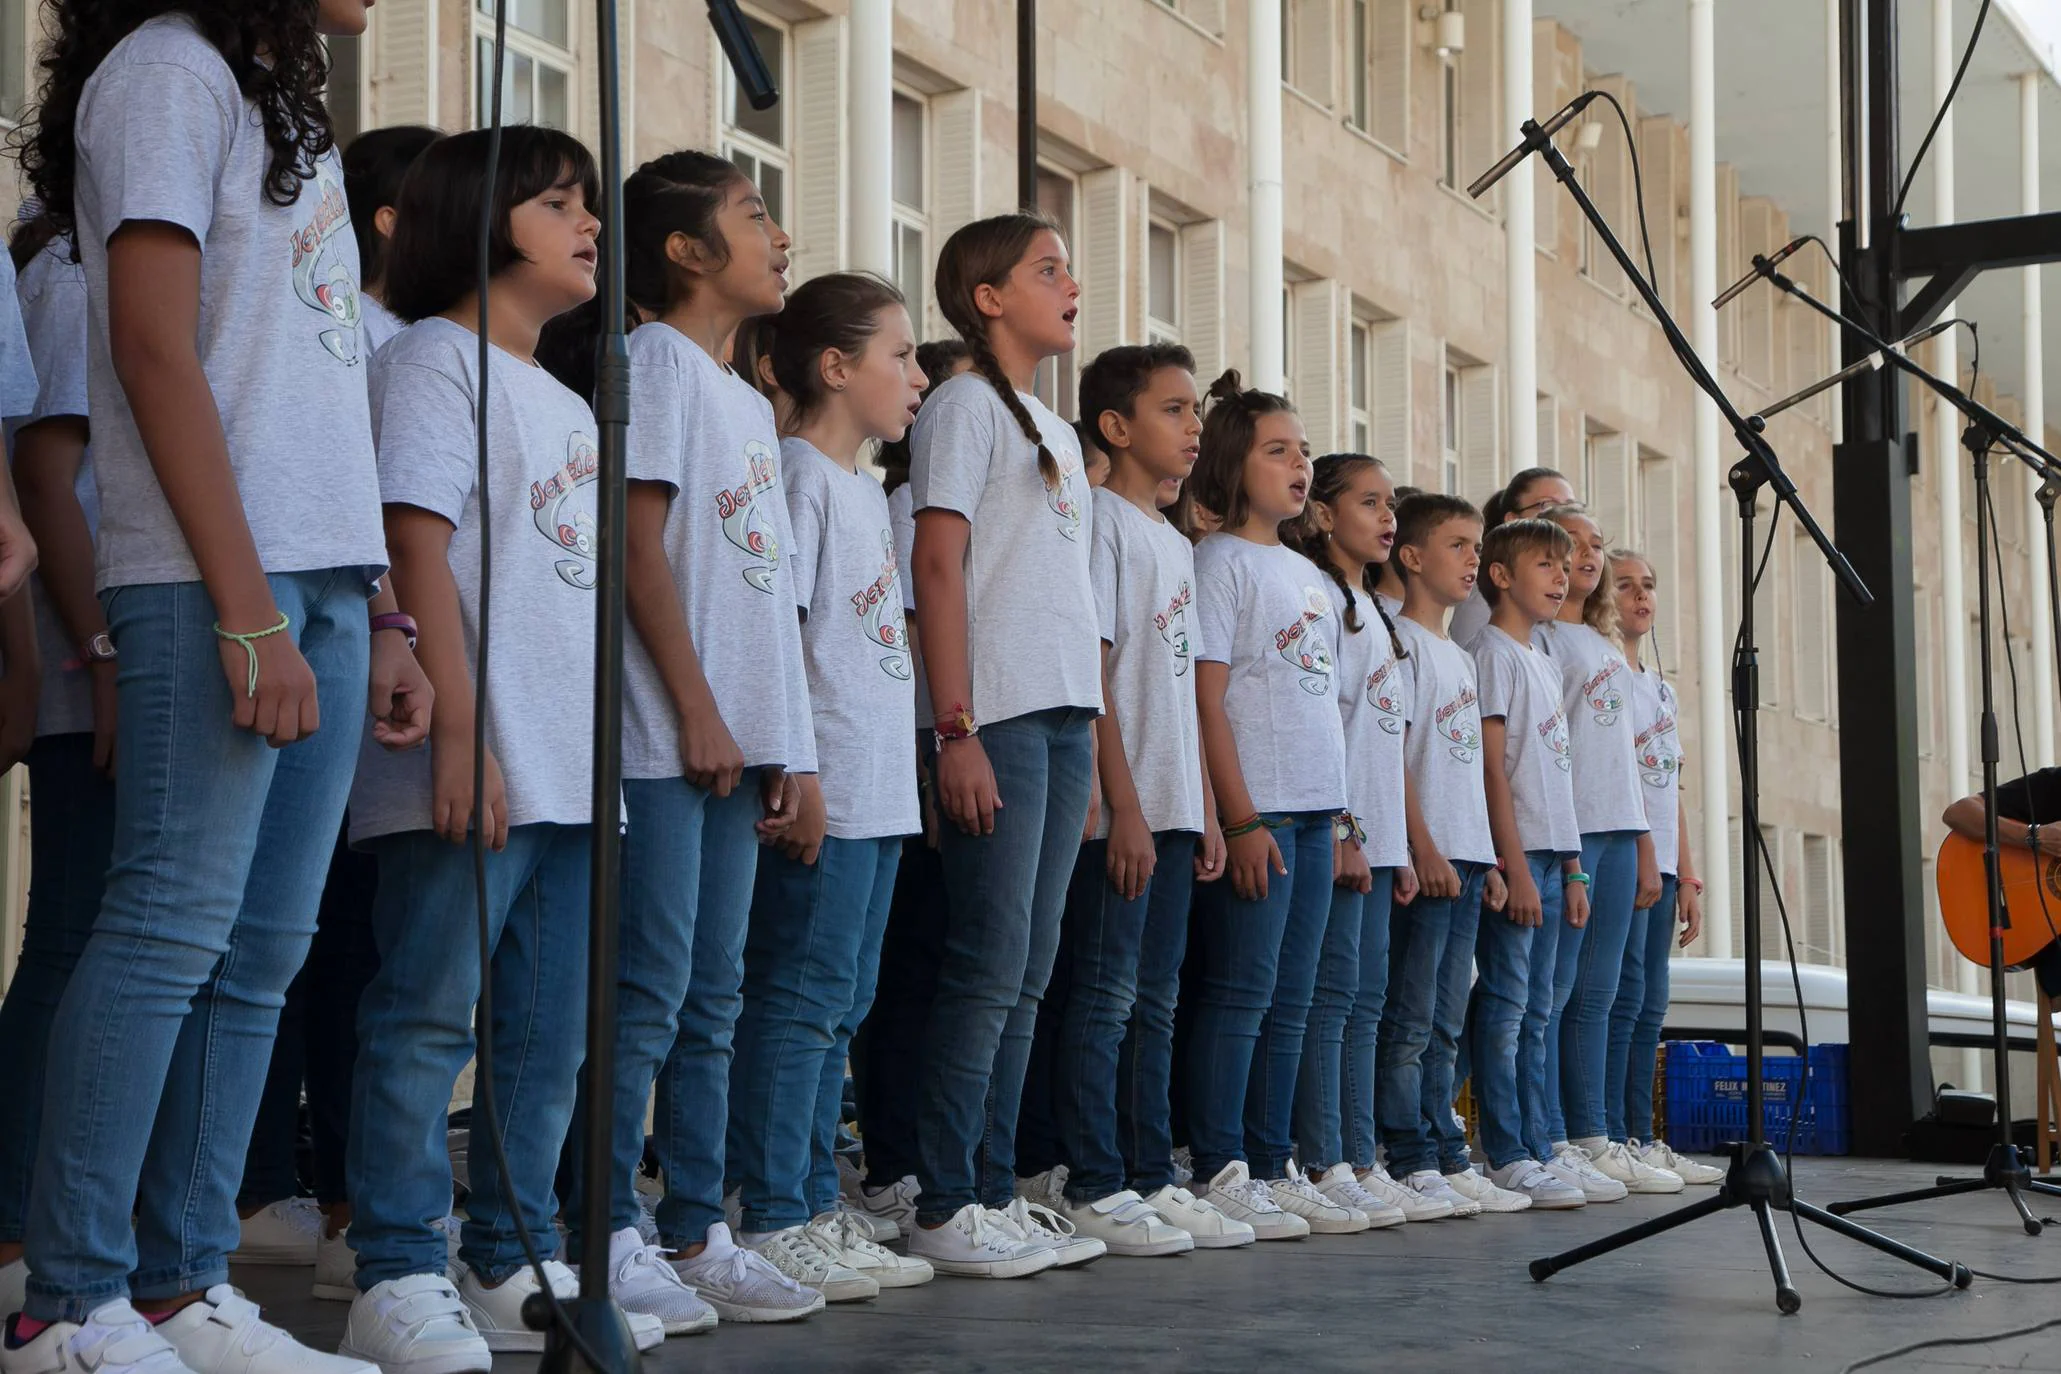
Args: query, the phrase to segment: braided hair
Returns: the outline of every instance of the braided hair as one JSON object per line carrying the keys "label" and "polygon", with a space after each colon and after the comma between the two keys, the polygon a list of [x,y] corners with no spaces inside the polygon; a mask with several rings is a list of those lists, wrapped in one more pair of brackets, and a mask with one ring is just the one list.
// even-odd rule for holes
{"label": "braided hair", "polygon": [[1009,377],[1005,374],[988,338],[989,323],[975,300],[980,286],[1000,288],[1024,259],[1039,232],[1061,232],[1056,222],[1041,213],[1018,212],[970,222],[951,235],[940,252],[934,283],[940,311],[966,342],[972,367],[995,388],[1006,409],[1035,448],[1040,476],[1048,489],[1057,490],[1063,480],[1060,467]]}
{"label": "braided hair", "polygon": [[[1310,494],[1302,516],[1284,524],[1280,532],[1284,543],[1328,573],[1344,597],[1343,623],[1348,631],[1356,634],[1363,628],[1357,612],[1357,594],[1331,552],[1332,535],[1317,522],[1312,508],[1319,503],[1329,506],[1337,503],[1350,479],[1372,467],[1386,470],[1386,465],[1370,455],[1351,453],[1330,453],[1315,459]],[[1377,594],[1378,573],[1370,563],[1361,569],[1361,589],[1367,594],[1387,632],[1393,657],[1400,660],[1408,657],[1391,618]]]}

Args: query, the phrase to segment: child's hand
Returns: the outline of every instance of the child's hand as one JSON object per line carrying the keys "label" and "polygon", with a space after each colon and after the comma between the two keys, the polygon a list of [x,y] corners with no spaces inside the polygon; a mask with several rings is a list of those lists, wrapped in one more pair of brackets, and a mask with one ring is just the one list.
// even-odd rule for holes
{"label": "child's hand", "polygon": [[1334,885],[1355,892],[1366,893],[1372,890],[1372,875],[1364,852],[1356,841],[1334,839]]}
{"label": "child's hand", "polygon": [[1484,882],[1483,901],[1490,911],[1500,913],[1505,910],[1509,897],[1509,891],[1501,871],[1492,869],[1487,874]]}
{"label": "child's hand", "polygon": [[1434,851],[1416,860],[1417,886],[1421,895],[1436,899],[1451,899],[1459,896],[1461,885],[1457,872],[1450,862]]}
{"label": "child's hand", "polygon": [[1130,808],[1113,814],[1107,848],[1106,869],[1111,888],[1126,902],[1136,901],[1143,894],[1156,866],[1156,852],[1152,835],[1139,809]]}
{"label": "child's hand", "polygon": [[383,630],[372,635],[368,702],[374,740],[389,752],[413,749],[428,737],[435,692],[402,634]]}
{"label": "child's hand", "polygon": [[739,784],[745,767],[744,756],[712,704],[708,708],[684,713],[681,720],[679,746],[685,776],[690,783],[718,798],[727,798]]}
{"label": "child's hand", "polygon": [[[432,820],[435,833],[454,844],[467,843],[473,806],[473,739],[470,724],[435,733],[432,744]],[[505,848],[508,830],[508,811],[505,786],[497,760],[489,748],[484,765],[485,796],[482,800],[482,835],[489,849],[497,852]]]}
{"label": "child's hand", "polygon": [[[254,695],[250,689],[251,658],[243,642],[217,637],[218,653],[232,699],[232,721],[236,728],[256,732],[277,748],[314,734],[319,727],[319,706],[314,675],[288,630],[247,641],[257,654],[257,685]],[[227,629],[248,633],[269,627],[228,625]]]}
{"label": "child's hand", "polygon": [[1521,865],[1507,871],[1504,877],[1508,892],[1508,897],[1503,912],[1507,919],[1520,926],[1537,927],[1542,925],[1543,917],[1542,897],[1528,867]]}
{"label": "child's hand", "polygon": [[780,838],[774,841],[784,855],[805,865],[813,865],[819,856],[826,830],[827,820],[818,774],[790,775],[797,792],[791,825]]}
{"label": "child's hand", "polygon": [[1268,892],[1269,873],[1286,876],[1285,862],[1269,828],[1263,825],[1258,828],[1227,840],[1227,863],[1234,892],[1242,899],[1250,901],[1264,900]]}
{"label": "child's hand", "polygon": [[1003,806],[993,770],[978,737],[946,740],[939,749],[935,766],[938,795],[942,811],[968,835],[992,834],[994,830],[994,813]]}
{"label": "child's hand", "polygon": [[1590,913],[1589,892],[1587,882],[1564,882],[1564,896],[1565,918],[1571,928],[1580,929],[1586,926]]}
{"label": "child's hand", "polygon": [[1699,937],[1702,923],[1702,893],[1698,888],[1685,882],[1678,884],[1677,917],[1682,929],[1679,941],[1680,947],[1686,948]]}
{"label": "child's hand", "polygon": [[1224,873],[1226,862],[1226,846],[1220,822],[1214,815],[1209,815],[1205,822],[1205,829],[1197,844],[1194,862],[1194,877],[1197,882],[1210,882],[1219,879]]}
{"label": "child's hand", "polygon": [[1658,903],[1661,893],[1661,876],[1649,845],[1641,845],[1637,873],[1637,887],[1635,897],[1635,909],[1642,911],[1649,910]]}
{"label": "child's hand", "polygon": [[1414,901],[1420,891],[1416,872],[1412,867],[1405,865],[1394,869],[1392,900],[1398,904],[1407,905]]}
{"label": "child's hand", "polygon": [[760,788],[763,817],[754,824],[761,844],[776,844],[797,822],[801,799],[798,775],[790,774],[785,769],[768,767],[763,772]]}

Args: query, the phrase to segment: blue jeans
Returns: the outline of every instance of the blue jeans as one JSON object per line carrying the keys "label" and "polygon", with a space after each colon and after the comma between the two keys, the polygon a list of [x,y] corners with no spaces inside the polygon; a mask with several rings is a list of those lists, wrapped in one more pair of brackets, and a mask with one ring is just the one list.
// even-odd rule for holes
{"label": "blue jeans", "polygon": [[916,1174],[919,1166],[917,1118],[926,1054],[924,1041],[942,950],[947,905],[939,854],[920,835],[904,841],[881,957],[873,1006],[854,1041],[851,1058],[867,1178],[879,1187]]}
{"label": "blue jeans", "polygon": [[20,1242],[32,1194],[50,1028],[69,980],[92,931],[100,906],[114,833],[114,783],[92,765],[93,734],[75,733],[37,737],[26,756],[33,806],[30,845],[30,883],[24,931],[14,978],[0,1004],[0,1056],[8,1065],[8,1110],[0,1115],[0,1241]]}
{"label": "blue jeans", "polygon": [[[1527,991],[1519,1037],[1517,1081],[1525,1151],[1534,1160],[1550,1161],[1554,1144],[1566,1138],[1559,1093],[1559,1051],[1557,1027],[1572,989],[1573,962],[1567,951],[1578,949],[1582,931],[1567,926],[1565,914],[1566,883],[1558,861],[1540,884],[1543,921],[1532,933]],[[1567,973],[1565,982],[1559,978],[1564,960]]]}
{"label": "blue jeans", "polygon": [[1195,834],[1182,832],[1182,843],[1158,850],[1157,867],[1148,892],[1137,970],[1136,995],[1120,1046],[1116,1074],[1117,1133],[1128,1186],[1147,1196],[1175,1182],[1171,1109],[1175,1022],[1182,966],[1186,955],[1194,880]]}
{"label": "blue jeans", "polygon": [[1590,876],[1591,912],[1575,961],[1572,989],[1561,1024],[1561,1098],[1569,1140],[1577,1140],[1607,1135],[1606,1092],[1611,1010],[1616,998],[1633,918],[1637,884],[1637,832],[1619,831],[1583,834],[1582,864]]}
{"label": "blue jeans", "polygon": [[1433,1168],[1448,1173],[1466,1167],[1466,1143],[1451,1121],[1458,1042],[1466,1018],[1468,987],[1487,865],[1462,862],[1454,864],[1462,887],[1456,898],[1419,897],[1392,910],[1389,993],[1380,1034],[1376,1097],[1379,1131],[1394,1178]]}
{"label": "blue jeans", "polygon": [[1531,1154],[1525,1107],[1543,1090],[1532,1083],[1543,1078],[1543,1017],[1537,1022],[1536,1054],[1528,1054],[1535,1042],[1527,1040],[1533,962],[1538,956],[1537,932],[1560,920],[1560,856],[1552,851],[1532,851],[1525,854],[1527,869],[1540,894],[1543,920],[1540,927],[1519,926],[1502,913],[1481,911],[1475,953],[1478,975],[1469,1012],[1468,1037],[1480,1142],[1491,1168],[1502,1168]]}
{"label": "blue jeans", "polygon": [[[475,1053],[475,1009],[482,991],[472,852],[424,830],[369,841],[380,868],[372,921],[382,965],[361,998],[351,1137],[346,1166],[353,1216],[349,1234],[361,1292],[389,1279],[446,1272],[445,1238],[430,1224],[451,1206],[445,1115],[457,1077]],[[545,1258],[556,1254],[554,1178],[583,1060],[591,826],[538,823],[512,827],[505,849],[486,858],[486,895],[492,983],[493,1098],[510,1172],[504,1179],[483,1131],[476,1130],[468,1164],[469,1197],[459,1253],[463,1262],[490,1282],[505,1279],[525,1264],[514,1221],[518,1212]]]}
{"label": "blue jeans", "polygon": [[746,946],[742,1007],[731,1074],[727,1170],[741,1188],[746,1230],[761,1232],[799,1226],[836,1206],[838,1182],[834,1150],[849,1039],[871,1005],[902,841],[898,837],[871,839],[826,838],[813,866],[768,850],[759,863]]}
{"label": "blue jeans", "polygon": [[1292,1152],[1291,1132],[1295,1090],[1325,932],[1331,913],[1333,831],[1329,814],[1300,813],[1266,817],[1288,873],[1269,873],[1267,896],[1254,902],[1238,897],[1227,878],[1204,889],[1196,910],[1202,960],[1189,1053],[1188,1130],[1196,1177],[1206,1182],[1232,1161],[1249,1160],[1256,1178],[1283,1178]]}
{"label": "blue jeans", "polygon": [[307,952],[330,852],[353,775],[364,715],[369,636],[363,568],[270,575],[272,593],[316,681],[323,725],[315,735],[280,750],[235,725],[209,597],[201,582],[114,587],[102,596],[120,659],[118,761],[111,857],[99,913],[51,1024],[36,1174],[25,1237],[31,1276],[26,1310],[33,1319],[78,1321],[111,1298],[168,1298],[223,1283],[240,1231],[234,1200],[283,997]]}
{"label": "blue jeans", "polygon": [[1341,1115],[1345,1161],[1360,1169],[1373,1167],[1378,1141],[1376,1118],[1378,1047],[1389,987],[1394,868],[1375,869],[1373,890],[1364,896],[1358,991],[1346,1023],[1342,1060]]}
{"label": "blue jeans", "polygon": [[1653,1086],[1659,1039],[1669,1001],[1670,960],[1675,947],[1678,884],[1675,876],[1663,875],[1660,901],[1648,911],[1635,913],[1630,929],[1617,999],[1612,1008],[1606,1087],[1606,1116],[1611,1140],[1653,1140],[1661,1134],[1654,1119]]}
{"label": "blue jeans", "polygon": [[[1319,1169],[1351,1160],[1345,1139],[1344,1114],[1365,1099],[1365,1115],[1372,1118],[1373,1049],[1378,1040],[1378,1019],[1386,994],[1389,915],[1394,869],[1375,870],[1372,891],[1363,893],[1334,886],[1296,1091],[1294,1133],[1302,1163]],[[1373,1021],[1364,1028],[1364,1063],[1360,1063],[1361,1047],[1349,1042],[1349,1030],[1361,1016],[1361,998],[1372,995]],[[1370,942],[1378,944],[1381,964],[1373,987],[1370,991],[1365,981],[1370,964],[1366,949]]]}
{"label": "blue jeans", "polygon": [[1092,784],[1092,712],[1058,707],[982,726],[980,735],[1004,806],[995,812],[993,833],[970,836],[948,820],[942,824],[940,848],[949,903],[941,960],[928,1025],[924,1085],[918,1116],[920,1222],[941,1224],[969,1203],[1005,1207],[1015,1193],[1015,1127],[1038,1007],[1053,969],[1067,889],[1085,824]]}

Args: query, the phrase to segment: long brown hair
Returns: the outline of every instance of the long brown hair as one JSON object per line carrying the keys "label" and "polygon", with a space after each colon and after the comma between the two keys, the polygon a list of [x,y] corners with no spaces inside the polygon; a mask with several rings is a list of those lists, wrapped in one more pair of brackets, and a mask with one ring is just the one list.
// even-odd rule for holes
{"label": "long brown hair", "polygon": [[1297,413],[1292,403],[1281,395],[1243,388],[1240,374],[1234,369],[1225,371],[1209,387],[1205,397],[1207,409],[1199,442],[1199,455],[1189,481],[1194,500],[1221,517],[1220,529],[1235,530],[1243,525],[1249,514],[1249,503],[1243,488],[1244,471],[1255,440],[1259,418],[1270,413]]}
{"label": "long brown hair", "polygon": [[1056,222],[1043,214],[1020,212],[974,221],[954,232],[940,251],[934,284],[940,311],[966,341],[974,370],[991,383],[1026,438],[1035,446],[1039,471],[1046,487],[1056,490],[1063,480],[1060,468],[1014,385],[1003,371],[988,338],[988,322],[976,303],[980,286],[1001,287],[1025,257],[1036,235],[1043,231],[1061,232]]}
{"label": "long brown hair", "polygon": [[853,358],[861,353],[879,330],[881,311],[905,303],[900,291],[878,276],[856,272],[827,274],[810,279],[789,296],[781,314],[764,318],[771,339],[768,354],[774,379],[793,405],[792,423],[799,425],[823,405],[827,395],[820,364],[823,353],[833,349]]}
{"label": "long brown hair", "polygon": [[[1616,646],[1622,649],[1615,595],[1609,566],[1610,557],[1607,546],[1601,556],[1605,566],[1596,586],[1582,604],[1582,621]],[[1538,518],[1549,521],[1566,529],[1568,518],[1580,517],[1597,526],[1598,532],[1609,538],[1586,505],[1576,502],[1551,507],[1540,513]]]}
{"label": "long brown hair", "polygon": [[[1362,627],[1358,616],[1356,592],[1332,555],[1332,534],[1321,527],[1312,508],[1317,504],[1336,505],[1351,478],[1371,468],[1387,471],[1386,465],[1370,455],[1351,453],[1331,453],[1315,459],[1309,497],[1303,515],[1282,525],[1281,536],[1284,544],[1307,557],[1334,580],[1344,597],[1343,623],[1349,632],[1358,633]],[[1377,592],[1378,571],[1371,562],[1361,569],[1361,587],[1375,607],[1389,637],[1393,657],[1399,660],[1408,657],[1386,608],[1381,605]]]}

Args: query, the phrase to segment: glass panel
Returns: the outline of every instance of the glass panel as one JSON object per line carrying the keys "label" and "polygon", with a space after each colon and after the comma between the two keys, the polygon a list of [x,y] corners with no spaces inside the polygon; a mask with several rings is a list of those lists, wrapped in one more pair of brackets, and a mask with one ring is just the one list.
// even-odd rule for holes
{"label": "glass panel", "polygon": [[[342,149],[361,131],[364,120],[361,105],[361,58],[362,40],[356,36],[341,36],[326,39],[331,65],[326,91],[326,99],[337,144]],[[7,57],[7,41],[15,35],[11,27],[7,34],[0,36],[0,62],[8,62],[7,71],[12,74],[14,67]],[[11,15],[19,10],[18,4],[0,4],[0,24],[13,25]],[[0,116],[11,116],[14,110],[8,106],[5,90],[0,88]]]}
{"label": "glass panel", "polygon": [[898,222],[894,238],[893,279],[903,295],[913,324],[921,335],[925,306],[925,253],[923,232],[918,226]]}
{"label": "glass panel", "polygon": [[1352,451],[1358,453],[1365,453],[1369,452],[1370,436],[1369,424],[1364,420],[1355,418],[1352,423]]}
{"label": "glass panel", "polygon": [[507,55],[507,78],[511,92],[504,97],[504,119],[510,123],[533,123],[535,116],[535,103],[534,99],[535,69],[533,61],[527,57],[512,53]]}
{"label": "glass panel", "polygon": [[1352,74],[1352,124],[1363,132],[1369,127],[1370,117],[1369,83],[1371,57],[1368,40],[1368,0],[1351,0],[1348,42],[1348,58]]}
{"label": "glass panel", "polygon": [[1148,312],[1152,318],[1170,324],[1178,321],[1178,239],[1175,230],[1165,224],[1153,223],[1149,229],[1149,295]]}
{"label": "glass panel", "polygon": [[[754,110],[728,71],[727,63],[724,69],[731,88],[731,123],[733,127],[776,147],[786,147],[783,112],[785,99],[764,111]],[[746,24],[783,96],[789,93],[784,66],[785,32],[747,15]]]}
{"label": "glass panel", "polygon": [[1444,425],[1443,446],[1448,453],[1456,453],[1460,445],[1459,424],[1459,375],[1457,369],[1447,368],[1444,375]]}
{"label": "glass panel", "polygon": [[11,121],[18,118],[27,103],[29,78],[25,41],[27,26],[27,0],[0,0],[0,117]]}
{"label": "glass panel", "polygon": [[536,93],[533,118],[536,123],[560,130],[570,129],[570,116],[567,73],[543,64],[536,64]]}
{"label": "glass panel", "polygon": [[773,224],[784,227],[786,222],[784,195],[784,170],[775,163],[761,161],[757,184]]}
{"label": "glass panel", "polygon": [[924,185],[924,109],[919,101],[897,93],[893,99],[892,153],[893,159],[893,200],[899,204],[918,210],[925,208]]}
{"label": "glass panel", "polygon": [[[570,47],[569,0],[510,0],[507,7],[509,28],[527,33],[563,48]],[[491,24],[495,7],[493,0],[478,0],[478,10]]]}
{"label": "glass panel", "polygon": [[[1367,410],[1369,401],[1369,380],[1368,376],[1370,345],[1369,330],[1364,325],[1354,324],[1350,332],[1350,385],[1351,407],[1356,410]],[[1364,446],[1355,450],[1365,452]]]}

